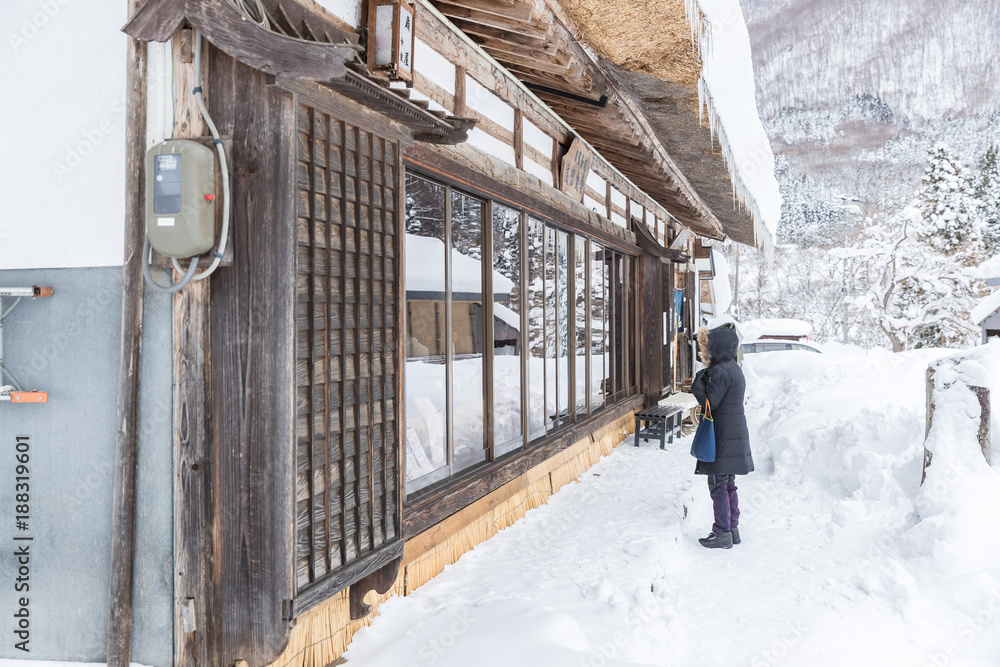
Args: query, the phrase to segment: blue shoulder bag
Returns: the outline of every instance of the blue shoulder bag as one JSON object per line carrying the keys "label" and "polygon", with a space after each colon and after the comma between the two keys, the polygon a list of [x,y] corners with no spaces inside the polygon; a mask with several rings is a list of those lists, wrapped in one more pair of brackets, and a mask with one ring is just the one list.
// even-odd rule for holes
{"label": "blue shoulder bag", "polygon": [[710,403],[706,397],[705,408],[700,421],[691,446],[691,455],[702,462],[714,462],[716,457],[716,443],[714,427],[714,422],[711,415]]}

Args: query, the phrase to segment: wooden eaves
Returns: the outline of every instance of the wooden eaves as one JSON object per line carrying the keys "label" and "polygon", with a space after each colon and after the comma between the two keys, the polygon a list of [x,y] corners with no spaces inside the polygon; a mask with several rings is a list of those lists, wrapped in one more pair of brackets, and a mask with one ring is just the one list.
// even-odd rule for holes
{"label": "wooden eaves", "polygon": [[482,49],[515,75],[539,98],[563,118],[585,139],[636,185],[645,191],[682,223],[703,236],[720,239],[727,235],[718,217],[704,201],[668,152],[620,73],[584,48],[572,23],[554,0],[429,0],[439,11],[480,45]]}
{"label": "wooden eaves", "polygon": [[[165,41],[187,23],[217,48],[244,64],[283,80],[307,80],[331,88],[358,102],[377,109],[392,119],[410,128],[417,139],[430,143],[451,144],[463,142],[476,121],[429,110],[425,103],[409,100],[406,93],[389,88],[387,82],[368,76],[364,64],[352,62],[362,47],[350,41],[333,43],[330,33],[340,36],[342,32],[332,26],[310,32],[311,39],[284,34],[264,28],[249,20],[232,4],[224,0],[149,0],[122,29],[126,34],[141,41]],[[285,16],[285,31],[293,27]]]}

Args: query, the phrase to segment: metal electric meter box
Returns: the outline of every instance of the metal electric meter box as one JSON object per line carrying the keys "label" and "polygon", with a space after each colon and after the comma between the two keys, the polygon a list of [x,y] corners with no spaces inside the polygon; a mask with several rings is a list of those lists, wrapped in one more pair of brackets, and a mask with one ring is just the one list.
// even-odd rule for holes
{"label": "metal electric meter box", "polygon": [[192,140],[168,140],[150,148],[146,157],[146,229],[150,244],[157,252],[168,257],[185,258],[206,253],[213,247],[215,227],[215,155],[210,148]]}

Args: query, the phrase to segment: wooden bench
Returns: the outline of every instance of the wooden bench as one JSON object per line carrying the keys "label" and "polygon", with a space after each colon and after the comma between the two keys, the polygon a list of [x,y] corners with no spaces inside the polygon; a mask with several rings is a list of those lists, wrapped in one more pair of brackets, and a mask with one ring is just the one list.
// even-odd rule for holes
{"label": "wooden bench", "polygon": [[638,447],[640,439],[644,441],[651,440],[659,440],[660,449],[664,449],[667,439],[671,445],[675,436],[680,437],[682,428],[685,409],[672,405],[657,405],[636,413],[635,438],[635,446]]}

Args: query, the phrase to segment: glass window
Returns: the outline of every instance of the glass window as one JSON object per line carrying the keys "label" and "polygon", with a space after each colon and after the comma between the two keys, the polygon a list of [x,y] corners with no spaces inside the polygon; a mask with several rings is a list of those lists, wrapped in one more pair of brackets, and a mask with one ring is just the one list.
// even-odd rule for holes
{"label": "glass window", "polygon": [[575,323],[575,382],[576,412],[578,419],[587,415],[587,401],[589,393],[587,387],[587,361],[588,349],[587,322],[590,309],[587,286],[587,239],[577,235],[574,240],[574,301]]}
{"label": "glass window", "polygon": [[452,416],[450,428],[453,451],[452,463],[455,472],[486,460],[484,433],[483,349],[484,339],[483,282],[483,224],[484,202],[452,190],[450,235],[452,248],[450,268],[451,278],[451,339],[453,356],[451,390]]}
{"label": "glass window", "polygon": [[545,413],[552,426],[558,424],[557,391],[558,393],[557,370],[558,353],[557,346],[557,301],[556,278],[556,230],[550,227],[545,227],[544,279],[545,317],[544,330],[545,334]]}
{"label": "glass window", "polygon": [[520,212],[494,203],[493,210],[493,266],[492,281],[493,303],[493,423],[495,455],[498,456],[521,447],[523,442],[521,399],[522,350],[521,345],[521,265]]}
{"label": "glass window", "polygon": [[511,207],[485,200],[414,174],[406,174],[405,224],[406,354],[405,402],[406,488],[408,495],[441,482],[461,471],[510,453],[625,396],[632,380],[632,308],[634,284],[628,257],[579,235],[560,230]]}
{"label": "glass window", "polygon": [[557,235],[556,260],[556,317],[555,324],[557,331],[557,359],[556,363],[557,399],[557,412],[553,419],[556,424],[568,423],[570,414],[570,388],[569,375],[571,352],[570,346],[571,340],[570,332],[573,326],[573,321],[570,316],[570,303],[569,299],[570,277],[569,269],[570,261],[569,237],[567,233],[559,231]]}
{"label": "glass window", "polygon": [[546,435],[546,385],[545,360],[546,356],[545,339],[545,276],[544,272],[545,260],[545,227],[543,223],[530,217],[528,224],[526,249],[528,266],[527,300],[528,328],[528,397],[529,439],[533,440]]}
{"label": "glass window", "polygon": [[406,482],[424,480],[424,485],[437,478],[433,473],[445,470],[448,464],[446,421],[447,408],[445,250],[445,187],[408,175],[406,181],[406,273],[405,277],[407,334],[405,347],[407,356],[405,379],[406,405]]}
{"label": "glass window", "polygon": [[604,253],[603,247],[591,240],[590,264],[591,290],[591,364],[590,393],[591,409],[596,410],[604,405],[604,388],[606,380],[606,350],[607,332]]}

